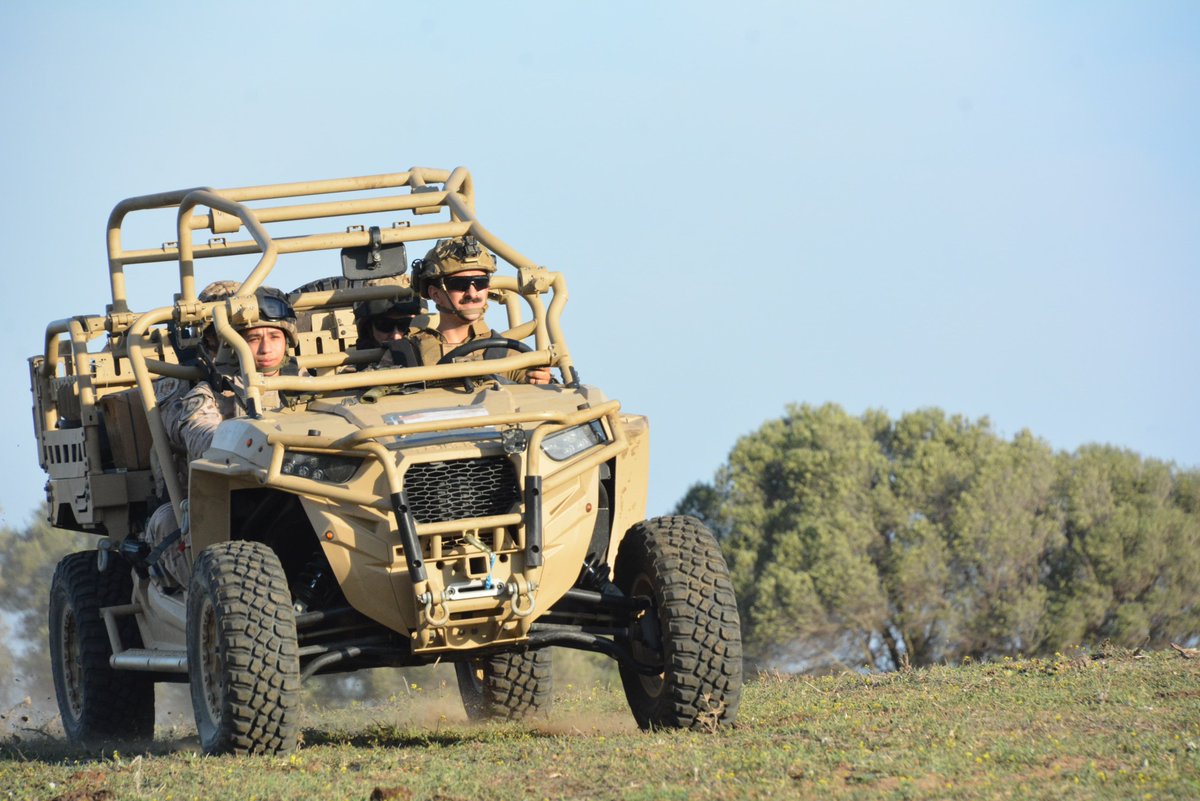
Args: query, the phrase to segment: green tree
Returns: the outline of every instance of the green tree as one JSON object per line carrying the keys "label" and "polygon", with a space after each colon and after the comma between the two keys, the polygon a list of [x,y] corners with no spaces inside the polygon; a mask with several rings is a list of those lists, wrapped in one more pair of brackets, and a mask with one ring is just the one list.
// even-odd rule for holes
{"label": "green tree", "polygon": [[730,525],[723,515],[724,496],[717,486],[723,486],[723,478],[718,477],[716,486],[704,483],[694,483],[675,507],[674,514],[689,515],[701,520],[714,534],[718,540],[726,540],[730,534]]}
{"label": "green tree", "polygon": [[[12,649],[13,642],[9,625],[4,616],[0,614],[0,677],[8,677],[0,680],[0,711],[6,709],[17,700],[19,688],[16,681],[16,665],[15,656]],[[0,733],[4,728],[0,726]]]}
{"label": "green tree", "polygon": [[872,552],[878,547],[877,507],[886,488],[887,464],[873,441],[871,428],[834,405],[789,407],[786,417],[770,422],[737,443],[713,493],[723,500],[720,513],[709,516],[728,529],[727,550],[746,625],[763,656],[775,645],[790,647],[801,641],[812,648],[795,658],[825,662],[840,658],[837,652],[846,648],[864,658],[871,657],[871,643],[887,617],[886,597]]}
{"label": "green tree", "polygon": [[974,421],[927,408],[903,416],[892,426],[876,422],[877,442],[891,465],[890,481],[892,504],[880,523],[884,545],[879,559],[889,599],[890,621],[880,634],[893,664],[906,660],[921,665],[966,655],[982,657],[1026,651],[1038,647],[1039,626],[1048,598],[1040,580],[1061,539],[1060,515],[1054,491],[1057,474],[1052,450],[1025,431],[1007,443],[996,436],[986,418]]}
{"label": "green tree", "polygon": [[986,419],[972,422],[960,416],[948,418],[938,409],[925,409],[905,415],[893,425],[877,425],[876,441],[889,462],[891,503],[880,524],[886,546],[880,556],[889,597],[890,625],[882,635],[893,664],[906,660],[914,664],[929,664],[945,658],[960,647],[960,627],[967,611],[955,594],[970,579],[956,562],[965,552],[957,535],[956,508],[962,493],[976,481],[978,466],[996,442]]}
{"label": "green tree", "polygon": [[739,440],[711,484],[693,484],[675,511],[698,516],[720,534],[738,591],[749,656],[816,669],[836,661],[865,661],[878,667],[1046,651],[1106,637],[1131,644],[1193,638],[1200,608],[1200,475],[1111,448],[1087,447],[1072,455],[1058,454],[1025,430],[1008,442],[995,435],[987,418],[973,421],[930,408],[906,414],[894,422],[875,410],[855,419],[836,406],[790,406],[785,414]]}
{"label": "green tree", "polygon": [[957,634],[954,653],[981,658],[1003,654],[1012,655],[1040,650],[1039,630],[1049,597],[1041,578],[1063,541],[1061,515],[1054,493],[1057,474],[1054,455],[1048,446],[1022,431],[1010,444],[993,440],[980,457],[974,477],[958,498],[951,519],[951,581],[949,589],[955,615],[952,628]]}
{"label": "green tree", "polygon": [[1200,621],[1200,511],[1197,504],[1197,473],[1178,473],[1170,465],[1109,446],[1087,446],[1078,450],[1065,468],[1063,480],[1066,509],[1065,546],[1052,579],[1053,614],[1045,623],[1049,638],[1061,642],[1080,642],[1107,638],[1122,644],[1161,646],[1194,633]]}
{"label": "green tree", "polygon": [[10,684],[7,688],[10,697],[36,696],[35,701],[53,695],[49,660],[47,615],[50,583],[57,563],[66,554],[95,547],[96,538],[91,535],[51,528],[44,515],[21,529],[0,527],[0,612],[5,613],[11,622],[11,630],[6,638],[8,658],[12,663],[11,670],[3,674],[10,676]]}

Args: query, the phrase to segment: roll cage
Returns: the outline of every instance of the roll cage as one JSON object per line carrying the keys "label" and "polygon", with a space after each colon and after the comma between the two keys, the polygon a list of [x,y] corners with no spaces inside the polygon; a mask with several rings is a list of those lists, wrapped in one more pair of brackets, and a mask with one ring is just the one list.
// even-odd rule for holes
{"label": "roll cage", "polygon": [[[44,358],[35,367],[48,382],[59,373],[63,357],[70,360],[81,408],[92,411],[98,395],[133,385],[143,408],[158,463],[172,464],[172,453],[155,397],[153,380],[166,376],[195,381],[208,377],[205,369],[181,363],[168,333],[187,325],[199,329],[211,324],[234,355],[242,381],[241,400],[252,417],[259,413],[263,393],[271,391],[316,396],[376,387],[470,378],[540,366],[558,366],[568,387],[579,385],[559,320],[568,295],[563,274],[542,268],[493,234],[476,217],[472,178],[463,166],[450,171],[415,167],[405,172],[329,180],[222,189],[200,187],[128,198],[114,206],[106,230],[111,300],[104,315],[81,316],[53,322],[47,327]],[[264,375],[257,371],[250,349],[236,329],[259,320],[254,292],[266,282],[281,255],[430,240],[471,235],[516,270],[516,275],[495,275],[489,295],[505,304],[509,327],[502,335],[511,339],[534,338],[534,350],[485,361],[340,372],[341,367],[378,361],[382,349],[333,348],[297,349],[298,375]],[[180,288],[173,304],[139,312],[130,309],[126,291],[126,266],[176,262]],[[233,297],[215,303],[198,300],[195,260],[257,254],[261,255]],[[344,308],[366,299],[411,297],[412,290],[403,283],[389,286],[365,286],[300,293],[292,299],[297,313]],[[122,232],[131,214],[175,207],[177,239],[154,249],[124,249]],[[386,228],[361,224],[296,236],[272,236],[267,228],[297,221],[362,217],[405,211],[417,218],[442,215],[431,222],[399,221]],[[362,432],[351,442],[330,442],[318,437],[286,440],[289,448],[374,452],[379,437],[399,435],[421,428],[403,425]],[[586,411],[589,419],[607,418],[613,437],[603,450],[607,459],[621,445],[615,403]],[[174,471],[165,470],[163,477],[178,519],[185,494]],[[58,404],[44,403],[35,408],[43,432],[56,428]],[[269,201],[337,195],[336,199],[266,206]],[[579,421],[548,419],[542,436]],[[110,339],[101,353],[88,352],[88,343],[106,333]],[[192,241],[202,229],[214,235],[205,244]],[[275,470],[264,479],[272,483],[289,481]],[[400,479],[388,471],[394,496]],[[270,443],[281,455],[285,441]],[[249,238],[229,239],[245,230]],[[531,319],[523,320],[522,301]]]}

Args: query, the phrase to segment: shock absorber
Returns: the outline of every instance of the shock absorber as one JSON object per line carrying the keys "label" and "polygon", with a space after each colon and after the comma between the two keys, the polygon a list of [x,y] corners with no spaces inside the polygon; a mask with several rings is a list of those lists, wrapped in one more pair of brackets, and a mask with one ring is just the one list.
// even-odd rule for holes
{"label": "shock absorber", "polygon": [[294,585],[293,598],[294,609],[299,615],[313,608],[329,608],[340,593],[340,587],[332,575],[323,554],[318,553],[308,561],[300,572]]}

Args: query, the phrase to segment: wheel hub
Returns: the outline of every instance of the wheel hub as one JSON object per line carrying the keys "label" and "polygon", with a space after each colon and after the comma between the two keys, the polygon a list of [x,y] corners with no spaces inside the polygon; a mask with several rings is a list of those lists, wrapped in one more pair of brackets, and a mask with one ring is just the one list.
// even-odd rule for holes
{"label": "wheel hub", "polygon": [[203,695],[210,720],[220,720],[223,701],[221,682],[223,667],[219,646],[215,611],[210,603],[206,603],[202,613],[200,634],[201,654],[201,675]]}
{"label": "wheel hub", "polygon": [[64,612],[60,631],[62,670],[65,681],[66,698],[72,716],[77,720],[82,716],[83,704],[83,679],[82,656],[77,621],[73,610],[67,608]]}
{"label": "wheel hub", "polygon": [[[652,605],[650,609],[646,610],[638,621],[638,631],[642,635],[631,642],[631,651],[636,660],[648,665],[663,664],[665,660],[658,628],[657,608]],[[648,675],[640,674],[638,678],[645,692],[652,697],[659,697],[664,690],[665,676],[661,673],[656,675]],[[653,599],[653,585],[646,575],[642,574],[637,576],[631,588],[631,596],[636,598],[640,596]]]}

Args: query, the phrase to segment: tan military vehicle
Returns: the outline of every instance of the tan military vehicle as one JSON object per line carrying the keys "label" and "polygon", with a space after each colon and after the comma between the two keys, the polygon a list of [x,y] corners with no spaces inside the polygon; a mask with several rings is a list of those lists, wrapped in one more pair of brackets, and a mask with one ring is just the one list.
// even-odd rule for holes
{"label": "tan military vehicle", "polygon": [[[522,717],[551,703],[551,646],[597,651],[617,660],[630,707],[640,726],[709,728],[735,719],[741,692],[740,623],[726,566],[714,537],[696,520],[680,516],[644,520],[648,457],[648,422],[579,380],[560,322],[568,295],[564,275],[539,266],[481,225],[469,172],[416,168],[396,174],[223,190],[191,189],[132,198],[116,205],[107,224],[111,301],[104,313],[68,317],[47,326],[44,353],[30,359],[35,426],[53,525],[98,534],[97,550],[70,555],[58,565],[51,593],[50,632],[53,673],[64,727],[71,740],[152,737],[155,681],[189,682],[201,745],[209,753],[276,752],[297,744],[297,701],[304,680],[316,674],[453,661],[470,717]],[[500,258],[488,293],[508,320],[501,336],[477,342],[435,364],[375,368],[383,350],[357,346],[354,303],[411,296],[407,249],[463,236]],[[194,382],[211,378],[235,395],[241,414],[220,423],[208,452],[188,464],[169,440],[155,396],[163,381]],[[254,291],[278,280],[284,261],[297,260],[309,280],[329,274],[340,253],[342,276],[305,284],[289,296],[300,323],[292,370],[264,376],[239,331],[271,316]],[[146,532],[148,518],[161,503],[172,503],[179,534],[166,543],[182,551],[192,570],[187,586],[168,586]],[[127,271],[178,273],[178,293],[170,303],[143,310],[130,308]],[[161,248],[126,249],[122,241],[128,219],[148,220],[162,212],[175,223]],[[198,266],[217,279],[245,277],[234,296],[205,302],[197,294]],[[562,379],[549,385],[513,384],[501,375],[538,366],[555,367]],[[210,325],[221,338],[218,358],[197,361],[196,344]],[[262,402],[269,392],[284,399],[276,412]],[[616,295],[588,301],[622,306],[628,299]],[[461,359],[477,346],[489,349],[487,358]]]}

